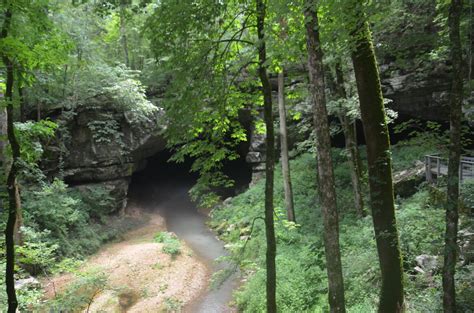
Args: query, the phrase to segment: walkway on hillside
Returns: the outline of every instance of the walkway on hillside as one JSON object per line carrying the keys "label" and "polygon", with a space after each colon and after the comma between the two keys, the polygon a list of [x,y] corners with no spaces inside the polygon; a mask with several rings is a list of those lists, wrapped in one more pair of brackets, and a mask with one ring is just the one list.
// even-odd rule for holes
{"label": "walkway on hillside", "polygon": [[[435,182],[438,177],[443,176],[447,176],[448,170],[448,160],[437,155],[425,155],[426,180],[431,183]],[[460,165],[459,170],[459,176],[460,182],[471,179],[474,179],[474,157],[462,156]]]}

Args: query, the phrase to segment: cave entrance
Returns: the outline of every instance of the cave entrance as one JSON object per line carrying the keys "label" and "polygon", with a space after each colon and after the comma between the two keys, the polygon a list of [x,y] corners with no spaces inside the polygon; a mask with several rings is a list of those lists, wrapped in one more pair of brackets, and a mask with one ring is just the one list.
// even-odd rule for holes
{"label": "cave entrance", "polygon": [[[158,203],[167,197],[176,190],[187,191],[195,184],[198,178],[198,174],[190,171],[193,161],[192,159],[188,159],[181,163],[169,161],[172,155],[171,150],[163,150],[146,160],[146,166],[142,169],[133,174],[129,190],[129,200],[137,204],[146,209],[153,209],[154,204]],[[236,160],[224,162],[223,172],[236,182],[232,188],[224,188],[215,190],[223,199],[234,196],[246,189],[251,181],[252,171],[251,165],[246,162],[244,157],[242,155]]]}
{"label": "cave entrance", "polygon": [[[189,172],[192,164],[192,159],[182,163],[167,162],[173,153],[169,151],[162,151],[148,159],[145,167],[132,176],[129,194],[129,210],[133,210],[135,206],[144,213],[144,218],[155,219],[157,214],[165,220],[166,230],[173,233],[193,250],[193,254],[213,273],[223,270],[229,270],[231,265],[224,263],[214,263],[215,259],[228,255],[223,244],[208,227],[206,223],[208,217],[197,210],[195,205],[191,202],[188,192],[198,178],[197,174]],[[223,282],[219,288],[207,291],[191,305],[190,311],[197,312],[220,312],[232,298],[232,293],[239,282],[236,275],[232,275]],[[224,167],[224,172],[236,181],[236,186],[231,190],[219,191],[223,197],[234,194],[239,187],[250,181],[251,175],[250,167],[243,158],[236,161],[228,162]],[[156,232],[163,230],[156,228]]]}

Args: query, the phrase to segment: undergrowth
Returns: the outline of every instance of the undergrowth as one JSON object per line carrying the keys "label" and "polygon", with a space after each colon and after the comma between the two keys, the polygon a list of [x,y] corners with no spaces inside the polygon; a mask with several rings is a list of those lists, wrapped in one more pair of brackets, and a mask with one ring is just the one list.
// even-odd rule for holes
{"label": "undergrowth", "polygon": [[168,254],[173,257],[175,257],[181,253],[181,244],[178,238],[173,233],[167,232],[160,232],[156,234],[154,238],[155,242],[159,243],[163,243],[162,251],[167,254]]}
{"label": "undergrowth", "polygon": [[[302,153],[291,162],[292,178],[297,224],[285,221],[282,178],[280,168],[276,166],[275,187],[275,222],[277,242],[277,304],[280,312],[328,312],[327,287],[327,277],[325,263],[322,222],[317,193],[315,156]],[[263,216],[264,180],[260,180],[248,190],[232,199],[230,203],[213,210],[210,225],[227,244],[235,262],[239,264],[245,278],[245,284],[233,295],[239,310],[243,312],[265,312],[265,238],[263,221],[259,217]],[[444,227],[444,211],[439,202],[433,200],[428,186],[422,184],[414,195],[408,199],[397,198],[397,218],[404,261],[406,297],[408,312],[439,312],[441,307],[441,280],[439,268],[429,275],[422,275],[414,271],[417,256],[424,254],[436,256],[442,255]],[[355,213],[348,164],[341,150],[333,150],[338,207],[340,212],[340,239],[347,308],[349,312],[376,312],[379,288],[381,284],[375,240],[371,217],[360,218]],[[411,166],[429,152],[417,143],[407,143],[394,149],[394,169],[401,170]],[[474,278],[459,274],[458,279],[460,298],[467,299],[469,295],[467,286],[473,286]],[[466,304],[474,305],[472,298]]]}
{"label": "undergrowth", "polygon": [[[24,223],[21,232],[23,236],[24,244],[16,248],[16,279],[21,279],[33,276],[47,277],[59,273],[74,272],[81,260],[98,250],[104,243],[118,239],[128,230],[139,224],[139,219],[125,218],[109,215],[112,199],[107,190],[102,188],[86,189],[81,190],[70,188],[63,182],[58,179],[50,183],[44,183],[41,187],[24,190],[22,199]],[[18,290],[20,310],[28,312],[30,306],[41,303],[42,291],[37,285]],[[0,307],[6,307],[6,294],[3,274],[0,278]],[[3,256],[5,252],[4,237],[0,238],[0,256]],[[0,269],[4,273],[5,263],[5,257],[0,257]],[[4,228],[3,222],[0,227]]]}

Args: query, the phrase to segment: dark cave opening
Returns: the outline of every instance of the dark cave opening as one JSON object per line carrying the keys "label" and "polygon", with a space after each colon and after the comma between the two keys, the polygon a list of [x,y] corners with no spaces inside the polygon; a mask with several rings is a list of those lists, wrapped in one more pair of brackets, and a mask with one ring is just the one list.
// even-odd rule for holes
{"label": "dark cave opening", "polygon": [[[147,189],[147,185],[163,186],[172,185],[186,187],[189,191],[198,179],[200,174],[190,171],[194,160],[190,158],[186,158],[184,162],[178,163],[170,160],[173,154],[172,150],[164,150],[146,159],[146,163],[144,167],[132,175],[129,191],[129,197],[132,199],[139,199],[141,194]],[[240,156],[238,159],[224,162],[223,167],[223,173],[236,182],[232,188],[220,188],[214,191],[224,199],[236,195],[247,188],[251,181],[252,175],[252,170],[251,165],[246,162],[244,156]]]}

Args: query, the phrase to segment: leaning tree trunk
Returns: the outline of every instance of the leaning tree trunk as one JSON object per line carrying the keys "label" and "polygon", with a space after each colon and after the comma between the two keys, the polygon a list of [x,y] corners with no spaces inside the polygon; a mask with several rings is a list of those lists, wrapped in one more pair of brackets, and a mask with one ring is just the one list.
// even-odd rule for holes
{"label": "leaning tree trunk", "polygon": [[353,33],[355,40],[355,49],[352,54],[353,63],[356,79],[367,150],[370,197],[370,201],[382,278],[382,284],[379,307],[379,313],[402,312],[404,307],[402,258],[399,246],[399,240],[396,222],[395,211],[389,135],[385,117],[383,98],[378,70],[368,24],[360,13],[357,23],[358,27]]}
{"label": "leaning tree trunk", "polygon": [[288,221],[296,221],[295,217],[293,195],[291,180],[288,146],[288,138],[286,120],[285,98],[284,93],[284,74],[282,69],[278,74],[278,103],[279,111],[280,131],[281,153],[282,176],[283,176],[285,199],[285,203]]}
{"label": "leaning tree trunk", "polygon": [[443,280],[443,302],[444,312],[456,312],[455,283],[454,275],[457,256],[458,206],[459,208],[459,173],[461,150],[461,128],[463,89],[462,64],[462,55],[460,33],[460,18],[462,10],[462,0],[452,0],[450,6],[448,19],[449,33],[453,71],[451,96],[450,101],[450,139],[448,169],[447,186],[446,219],[445,246],[444,253]]}
{"label": "leaning tree trunk", "polygon": [[[362,195],[362,186],[361,181],[362,171],[360,167],[360,159],[357,142],[357,138],[356,125],[354,120],[350,120],[348,113],[345,111],[340,114],[339,119],[341,123],[345,139],[345,144],[348,155],[348,159],[350,166],[352,186],[353,186],[354,202],[357,214],[362,217],[365,216],[363,196]],[[337,95],[341,98],[346,99],[347,95],[344,86],[344,78],[342,69],[340,63],[336,63],[336,82],[335,87]]]}
{"label": "leaning tree trunk", "polygon": [[266,177],[265,186],[265,221],[267,249],[266,254],[266,290],[267,312],[273,313],[277,311],[276,300],[276,266],[275,262],[276,254],[276,244],[273,215],[274,215],[273,199],[275,154],[274,141],[273,116],[272,109],[271,87],[267,72],[267,64],[264,24],[265,25],[266,6],[263,0],[256,0],[257,27],[258,43],[258,73],[262,84],[262,88],[264,104],[264,115],[266,130],[266,158],[265,173]]}
{"label": "leaning tree trunk", "polygon": [[317,140],[318,178],[319,193],[321,201],[324,224],[324,238],[329,290],[328,288],[330,309],[331,312],[345,312],[344,288],[339,241],[339,227],[333,167],[331,153],[331,146],[326,104],[325,95],[323,64],[323,55],[319,35],[319,28],[316,7],[314,0],[306,0],[304,13],[306,28],[307,48],[308,52],[309,84],[310,93],[314,111],[314,121]]}
{"label": "leaning tree trunk", "polygon": [[[8,300],[8,313],[15,313],[18,305],[15,288],[14,272],[15,256],[14,231],[17,213],[17,205],[19,202],[17,199],[18,193],[16,179],[18,168],[18,161],[20,157],[20,148],[14,132],[13,115],[13,88],[14,74],[13,63],[7,56],[3,55],[2,60],[6,68],[6,83],[4,100],[7,104],[7,134],[11,149],[13,160],[7,178],[7,186],[9,203],[8,210],[8,216],[5,231],[6,264],[5,277],[5,281]],[[12,17],[11,5],[5,10],[4,22],[0,38],[6,38],[10,29]]]}

